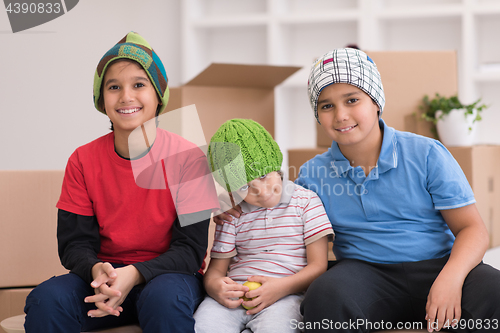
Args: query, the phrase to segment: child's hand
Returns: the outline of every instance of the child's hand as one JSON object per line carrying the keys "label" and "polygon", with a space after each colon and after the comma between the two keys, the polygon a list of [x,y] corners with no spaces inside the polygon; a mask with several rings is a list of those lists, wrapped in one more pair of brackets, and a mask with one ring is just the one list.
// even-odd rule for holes
{"label": "child's hand", "polygon": [[242,304],[243,300],[239,298],[241,297],[250,289],[234,281],[228,277],[222,277],[220,278],[215,278],[205,285],[208,294],[218,302],[228,308],[236,308]]}
{"label": "child's hand", "polygon": [[248,314],[255,314],[274,303],[288,294],[288,293],[283,290],[283,284],[280,282],[281,278],[276,278],[261,276],[253,276],[249,278],[248,277],[248,281],[258,282],[263,285],[258,288],[253,290],[246,293],[245,296],[246,297],[253,300],[249,301],[243,302],[244,305],[248,307],[255,307],[245,312]]}
{"label": "child's hand", "polygon": [[[123,309],[121,306],[112,306],[112,304],[115,304],[119,298],[119,296],[110,296],[103,293],[98,287],[95,291],[95,295],[87,297],[83,300],[87,303],[95,303],[97,310],[91,310],[86,314],[90,317],[103,317],[109,315],[119,316]],[[108,288],[107,290],[113,290]],[[119,290],[114,290],[117,292]]]}
{"label": "child's hand", "polygon": [[222,190],[218,197],[219,203],[221,208],[214,213],[213,221],[218,225],[223,225],[225,221],[231,222],[233,219],[233,217],[239,218],[242,212],[240,205],[239,207],[239,202],[235,202],[232,194]]}
{"label": "child's hand", "polygon": [[434,282],[430,290],[426,306],[426,319],[428,323],[428,331],[431,332],[441,330],[445,326],[449,328],[459,322],[461,315],[461,300],[463,283],[451,277],[439,275]]}
{"label": "child's hand", "polygon": [[225,212],[221,212],[220,214],[213,217],[213,221],[217,224],[219,225],[223,225],[225,221],[229,221],[229,222],[233,220],[233,217],[239,218],[242,212],[241,207],[237,204],[234,208],[230,208],[226,211]]}
{"label": "child's hand", "polygon": [[89,303],[92,302],[96,303],[96,305],[108,314],[118,316],[121,311],[122,311],[121,307],[116,309],[110,307],[105,304],[109,299],[111,297],[120,297],[122,293],[118,290],[114,290],[109,287],[117,277],[117,273],[114,267],[109,263],[103,263],[101,262],[94,265],[92,269],[92,275],[94,279],[91,284],[95,291],[95,296],[87,297],[84,301]]}
{"label": "child's hand", "polygon": [[[132,288],[136,285],[142,282],[142,277],[135,267],[131,265],[115,269],[115,273],[116,277],[96,288],[96,295],[84,298],[86,303],[95,303],[97,309],[88,312],[88,316],[93,317],[103,317],[109,315],[119,316],[123,309],[121,305]],[[94,279],[92,286],[96,285],[99,283],[94,284],[95,280]]]}
{"label": "child's hand", "polygon": [[112,282],[117,276],[116,269],[108,262],[103,263],[101,262],[94,265],[92,269],[92,276],[94,280],[91,282],[91,286],[95,289]]}

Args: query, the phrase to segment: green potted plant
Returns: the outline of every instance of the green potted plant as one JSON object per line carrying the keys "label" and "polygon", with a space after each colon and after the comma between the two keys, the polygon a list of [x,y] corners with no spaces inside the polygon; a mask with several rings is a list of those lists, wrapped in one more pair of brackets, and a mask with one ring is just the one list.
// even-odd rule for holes
{"label": "green potted plant", "polygon": [[431,99],[426,95],[423,99],[421,110],[423,111],[422,118],[435,124],[440,141],[447,146],[469,146],[474,143],[475,129],[476,122],[481,120],[481,112],[488,106],[480,103],[482,99],[479,99],[473,103],[468,105],[461,103],[457,96],[445,97],[436,93],[435,97]]}

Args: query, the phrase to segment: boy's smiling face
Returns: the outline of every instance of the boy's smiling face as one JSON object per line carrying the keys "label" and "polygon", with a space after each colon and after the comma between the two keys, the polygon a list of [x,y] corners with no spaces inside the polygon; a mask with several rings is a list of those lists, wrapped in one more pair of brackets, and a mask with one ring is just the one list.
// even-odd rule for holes
{"label": "boy's smiling face", "polygon": [[359,145],[363,146],[364,143],[373,142],[380,134],[379,120],[378,113],[379,107],[373,101],[370,96],[358,88],[352,85],[343,83],[336,83],[323,88],[318,98],[318,117],[322,127],[333,140],[338,143],[339,147],[346,146]]}
{"label": "boy's smiling face", "polygon": [[236,193],[248,203],[255,206],[267,208],[275,207],[280,202],[282,191],[282,182],[281,175],[275,171],[255,179],[250,182],[238,190]]}
{"label": "boy's smiling face", "polygon": [[110,65],[107,69],[103,82],[103,95],[105,112],[113,123],[114,131],[130,132],[144,123],[154,118],[159,103],[159,99],[154,87],[147,75],[140,65],[129,61],[119,61]]}

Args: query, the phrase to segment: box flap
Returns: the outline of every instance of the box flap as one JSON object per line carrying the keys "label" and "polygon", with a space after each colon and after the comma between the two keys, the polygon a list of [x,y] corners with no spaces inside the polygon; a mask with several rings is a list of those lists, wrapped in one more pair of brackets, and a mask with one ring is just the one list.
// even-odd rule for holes
{"label": "box flap", "polygon": [[267,88],[272,88],[279,84],[302,67],[287,66],[252,65],[211,63],[212,64],[185,85],[190,86],[211,86],[234,87]]}

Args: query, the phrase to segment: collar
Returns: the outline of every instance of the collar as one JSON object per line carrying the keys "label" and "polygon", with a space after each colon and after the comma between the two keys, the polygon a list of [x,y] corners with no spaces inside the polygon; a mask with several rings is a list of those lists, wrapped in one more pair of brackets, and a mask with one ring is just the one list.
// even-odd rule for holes
{"label": "collar", "polygon": [[[285,179],[284,179],[282,183],[282,191],[281,198],[278,205],[283,204],[289,204],[291,200],[293,192],[295,191],[295,184],[289,180]],[[255,211],[255,210],[263,208],[264,207],[255,206],[250,204],[245,201],[243,201],[239,204],[244,214],[245,213],[249,213]]]}
{"label": "collar", "polygon": [[382,145],[381,150],[378,161],[379,174],[385,172],[393,168],[397,168],[398,161],[397,148],[397,140],[396,133],[395,129],[386,125],[384,121],[380,118],[379,123],[384,132]]}
{"label": "collar", "polygon": [[[397,143],[396,132],[394,128],[387,126],[383,120],[379,118],[379,125],[383,132],[383,140],[381,149],[377,163],[378,174],[383,173],[393,168],[397,168]],[[333,141],[330,151],[332,156],[331,167],[336,174],[337,177],[341,177],[346,175],[353,168],[341,152],[337,143]]]}

